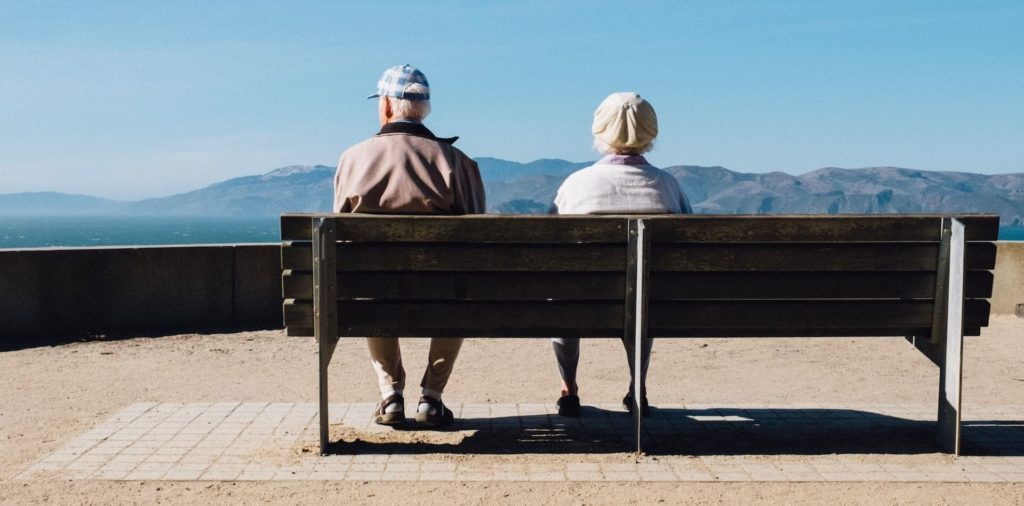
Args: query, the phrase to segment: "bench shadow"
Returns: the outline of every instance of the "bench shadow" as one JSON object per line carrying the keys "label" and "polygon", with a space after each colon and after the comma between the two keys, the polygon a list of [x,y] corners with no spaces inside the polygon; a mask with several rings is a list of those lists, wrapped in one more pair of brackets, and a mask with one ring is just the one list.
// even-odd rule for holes
{"label": "bench shadow", "polygon": [[[833,409],[660,409],[652,407],[652,415],[644,420],[643,447],[647,455],[740,455],[927,454],[941,451],[935,441],[936,422],[907,419],[858,410]],[[460,454],[499,455],[551,453],[556,454],[606,454],[631,452],[635,447],[632,438],[632,418],[627,413],[584,406],[581,417],[575,419],[549,415],[471,417],[458,420],[446,437],[388,441],[387,433],[364,438],[355,433],[353,440],[331,442],[327,454]],[[970,421],[963,424],[963,455],[1024,456],[1024,421]],[[426,434],[438,432],[417,430],[416,426],[407,426],[397,431]]]}
{"label": "bench shadow", "polygon": [[0,352],[5,352],[44,347],[52,347],[76,343],[104,342],[128,340],[140,338],[161,338],[169,336],[185,334],[226,334],[280,329],[280,324],[213,325],[193,325],[186,328],[180,326],[176,327],[160,327],[148,329],[136,329],[93,331],[55,331],[44,333],[29,333],[16,335],[0,339]]}

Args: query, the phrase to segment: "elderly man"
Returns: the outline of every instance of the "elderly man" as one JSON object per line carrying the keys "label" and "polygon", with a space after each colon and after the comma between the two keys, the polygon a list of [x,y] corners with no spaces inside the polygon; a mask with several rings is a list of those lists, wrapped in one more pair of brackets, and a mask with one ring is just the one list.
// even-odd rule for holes
{"label": "elderly man", "polygon": [[[377,83],[377,93],[368,98],[378,98],[378,111],[381,128],[376,135],[346,150],[341,156],[335,176],[334,211],[360,213],[447,214],[485,213],[485,195],[477,164],[453,145],[457,138],[438,138],[421,123],[430,111],[430,89],[425,75],[414,67],[403,65],[387,69]],[[462,343],[462,338],[432,338],[427,365],[421,384],[422,394],[417,407],[416,421],[425,425],[438,427],[452,424],[453,413],[443,405],[441,397]],[[405,421],[403,393],[406,379],[398,338],[367,338],[373,365],[378,377],[382,400],[375,414],[376,424],[397,425]]]}

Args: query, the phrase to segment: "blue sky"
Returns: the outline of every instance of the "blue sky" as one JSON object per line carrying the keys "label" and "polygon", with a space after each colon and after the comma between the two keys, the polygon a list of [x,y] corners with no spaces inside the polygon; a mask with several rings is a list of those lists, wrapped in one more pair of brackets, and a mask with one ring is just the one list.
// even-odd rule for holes
{"label": "blue sky", "polygon": [[804,173],[825,166],[856,167],[883,165],[990,173],[1024,172],[1024,1],[1000,1],[574,2],[531,1],[349,2],[136,2],[43,2],[0,0],[0,193],[51,190],[126,199],[165,195],[290,164],[334,163],[342,150],[377,131],[375,102],[365,100],[384,68],[405,62],[420,67],[431,81],[433,113],[426,123],[439,135],[461,135],[458,145],[470,155],[529,161],[539,158],[594,159],[589,131],[592,111],[609,92],[633,90],[646,97],[658,111],[661,127],[657,148],[649,157],[655,165],[720,165],[740,171]]}

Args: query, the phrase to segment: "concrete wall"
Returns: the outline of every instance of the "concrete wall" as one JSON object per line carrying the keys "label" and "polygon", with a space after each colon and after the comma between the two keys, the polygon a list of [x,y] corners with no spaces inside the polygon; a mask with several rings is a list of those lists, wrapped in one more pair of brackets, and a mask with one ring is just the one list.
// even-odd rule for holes
{"label": "concrete wall", "polygon": [[1015,314],[1016,304],[1024,304],[1024,242],[1016,241],[1010,242],[1002,241],[997,243],[998,248],[996,265],[994,273],[995,278],[991,303],[992,307],[991,312],[997,314]]}
{"label": "concrete wall", "polygon": [[281,328],[280,245],[232,245],[0,250],[0,348],[26,339],[35,342],[42,340],[61,342],[95,335],[158,332],[188,332],[217,329],[231,330]]}

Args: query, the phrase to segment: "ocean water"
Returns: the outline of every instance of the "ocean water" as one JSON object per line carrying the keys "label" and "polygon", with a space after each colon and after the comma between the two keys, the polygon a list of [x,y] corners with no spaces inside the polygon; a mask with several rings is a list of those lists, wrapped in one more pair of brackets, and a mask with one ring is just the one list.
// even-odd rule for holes
{"label": "ocean water", "polygon": [[[280,241],[279,218],[275,216],[259,217],[165,217],[143,216],[0,216],[0,249],[9,248],[105,246],[180,244],[251,243],[271,243]],[[999,240],[1024,241],[1024,227],[1000,227]]]}
{"label": "ocean water", "polygon": [[999,239],[1007,241],[1024,241],[1024,226],[1019,226],[1017,227],[1000,227],[999,234]]}
{"label": "ocean water", "polygon": [[189,244],[240,243],[263,243],[278,242],[280,238],[279,218],[275,216],[259,217],[204,217],[116,216],[0,216],[0,248],[107,246]]}

